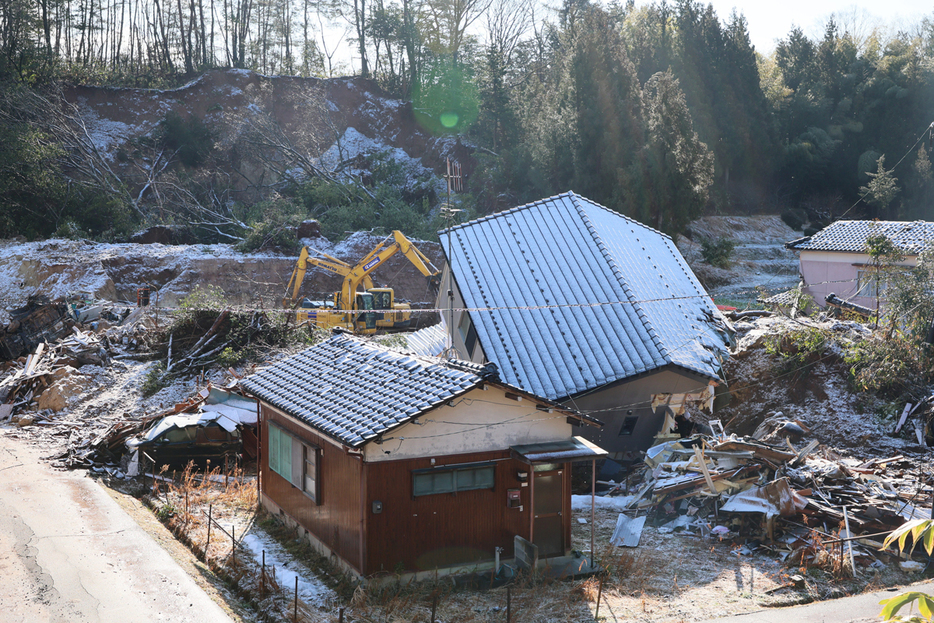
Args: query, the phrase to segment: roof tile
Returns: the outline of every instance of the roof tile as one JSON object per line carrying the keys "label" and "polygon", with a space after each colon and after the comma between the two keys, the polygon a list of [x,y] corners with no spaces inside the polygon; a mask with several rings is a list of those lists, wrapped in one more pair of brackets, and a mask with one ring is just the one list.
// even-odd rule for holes
{"label": "roof tile", "polygon": [[787,248],[798,250],[833,251],[862,253],[866,251],[866,243],[868,238],[873,235],[883,234],[907,254],[919,254],[934,243],[934,222],[918,221],[837,221],[829,225],[812,236],[785,243]]}
{"label": "roof tile", "polygon": [[364,339],[341,333],[300,353],[263,369],[243,381],[243,387],[252,394],[345,444],[354,448],[406,422],[426,410],[450,400],[488,379],[497,378],[495,365],[480,366],[466,362],[450,362],[430,357],[399,353]]}

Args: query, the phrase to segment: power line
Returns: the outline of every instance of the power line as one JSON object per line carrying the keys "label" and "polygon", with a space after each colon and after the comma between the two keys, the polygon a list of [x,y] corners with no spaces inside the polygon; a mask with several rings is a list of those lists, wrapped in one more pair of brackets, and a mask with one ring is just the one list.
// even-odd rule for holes
{"label": "power line", "polygon": [[[920,135],[912,147],[908,149],[899,161],[892,167],[891,171],[894,171],[917,146],[924,138],[925,133],[929,133],[934,132],[934,122],[932,122]],[[857,199],[855,203],[836,219],[838,221],[840,220],[867,197],[871,193],[868,191]]]}

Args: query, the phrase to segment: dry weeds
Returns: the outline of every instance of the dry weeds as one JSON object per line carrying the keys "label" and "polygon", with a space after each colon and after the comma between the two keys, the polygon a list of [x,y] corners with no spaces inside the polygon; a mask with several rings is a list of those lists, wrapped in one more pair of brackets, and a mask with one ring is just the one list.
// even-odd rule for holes
{"label": "dry weeds", "polygon": [[[857,579],[848,578],[848,566],[838,550],[813,540],[810,550],[788,561],[806,561],[786,565],[773,555],[745,554],[739,543],[679,534],[664,534],[647,525],[638,549],[618,548],[609,544],[618,513],[598,509],[595,516],[596,560],[602,568],[603,588],[598,577],[564,581],[525,576],[508,588],[512,621],[522,623],[551,623],[557,621],[592,621],[600,593],[599,619],[609,621],[631,620],[652,623],[695,621],[753,611],[772,606],[784,606],[906,583],[911,580],[892,565],[880,570],[861,568]],[[257,522],[320,575],[327,571],[327,561],[317,556],[285,526],[274,527],[274,518],[263,516],[256,506],[256,482],[237,470],[226,480],[217,468],[203,478],[189,469],[174,482],[159,484],[160,512],[198,554],[213,562],[267,620],[292,620],[292,588],[278,587],[269,572],[264,580],[257,562],[242,552],[232,555],[231,535],[243,536]],[[328,583],[338,592],[346,610],[344,620],[365,623],[429,623],[434,602],[436,620],[446,623],[498,623],[506,620],[507,589],[480,590],[455,584],[449,577],[421,583],[398,582],[378,587],[356,587],[333,577]],[[299,603],[299,622],[338,621],[338,611],[335,605]],[[586,553],[590,540],[589,511],[574,514],[588,520],[587,524],[574,523],[571,546]],[[215,520],[208,552],[203,552],[207,537],[207,507]],[[794,573],[806,577],[802,586],[781,588]]]}

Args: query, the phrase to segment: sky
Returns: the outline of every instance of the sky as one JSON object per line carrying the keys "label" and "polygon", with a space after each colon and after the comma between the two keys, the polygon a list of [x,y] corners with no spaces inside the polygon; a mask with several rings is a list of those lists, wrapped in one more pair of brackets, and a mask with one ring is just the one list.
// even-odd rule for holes
{"label": "sky", "polygon": [[805,34],[812,38],[821,37],[828,18],[834,13],[837,23],[853,23],[863,29],[878,21],[886,25],[907,28],[916,23],[924,16],[934,16],[934,2],[919,0],[877,0],[873,1],[833,0],[701,0],[702,5],[711,4],[721,21],[728,20],[734,7],[745,16],[752,42],[758,52],[767,54],[773,50],[777,41],[787,36],[794,25],[800,27]]}

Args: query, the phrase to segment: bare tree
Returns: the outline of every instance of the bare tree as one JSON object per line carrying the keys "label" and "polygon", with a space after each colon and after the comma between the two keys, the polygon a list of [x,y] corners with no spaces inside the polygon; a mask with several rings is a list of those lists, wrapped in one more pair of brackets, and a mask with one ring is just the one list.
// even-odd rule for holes
{"label": "bare tree", "polygon": [[448,54],[457,62],[460,49],[465,39],[467,31],[478,19],[482,17],[490,6],[493,0],[426,0],[426,9],[431,18],[432,26],[427,32],[432,39],[432,46],[437,53]]}
{"label": "bare tree", "polygon": [[532,13],[532,0],[492,0],[485,14],[486,18],[485,22],[488,45],[495,50],[499,56],[503,67],[509,66],[511,58],[523,35],[527,33],[531,25]]}

